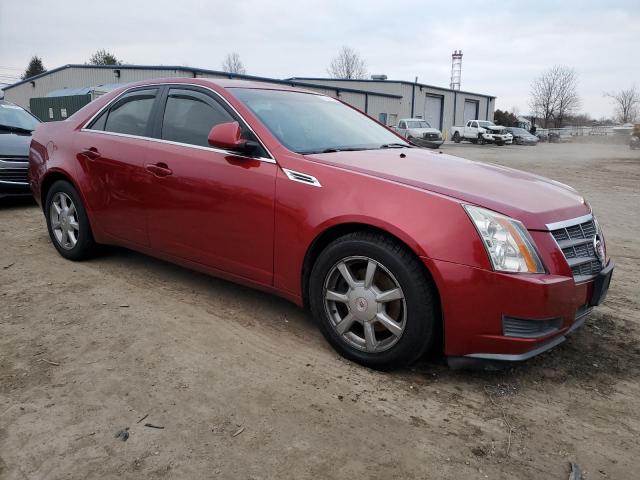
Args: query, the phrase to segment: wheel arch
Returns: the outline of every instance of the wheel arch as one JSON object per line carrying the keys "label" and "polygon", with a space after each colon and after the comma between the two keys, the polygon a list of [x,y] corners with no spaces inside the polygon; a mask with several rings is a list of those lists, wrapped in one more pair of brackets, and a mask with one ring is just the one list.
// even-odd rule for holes
{"label": "wheel arch", "polygon": [[307,249],[303,262],[302,271],[301,286],[303,305],[305,309],[309,309],[309,299],[308,288],[311,271],[316,260],[322,251],[334,240],[348,234],[358,232],[369,232],[381,234],[404,246],[415,258],[421,267],[433,290],[435,299],[437,315],[439,319],[434,332],[434,346],[438,346],[441,354],[444,344],[444,319],[442,313],[441,300],[439,290],[432,274],[420,258],[421,252],[417,252],[415,248],[411,247],[409,238],[405,239],[381,227],[367,223],[351,221],[332,225],[324,229],[316,236]]}

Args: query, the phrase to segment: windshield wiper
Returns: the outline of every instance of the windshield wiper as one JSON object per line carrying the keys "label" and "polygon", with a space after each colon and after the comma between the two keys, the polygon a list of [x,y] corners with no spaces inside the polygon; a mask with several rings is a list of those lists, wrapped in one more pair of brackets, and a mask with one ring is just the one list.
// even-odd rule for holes
{"label": "windshield wiper", "polygon": [[8,125],[0,124],[0,129],[10,131],[10,132],[25,133],[31,134],[34,131],[32,130],[20,127]]}
{"label": "windshield wiper", "polygon": [[327,149],[313,151],[301,152],[301,154],[306,155],[313,154],[332,153],[348,151],[360,151],[369,149],[367,148],[325,148]]}
{"label": "windshield wiper", "polygon": [[379,147],[380,149],[391,148],[414,148],[413,146],[405,144],[399,143],[387,143],[389,144],[384,144]]}

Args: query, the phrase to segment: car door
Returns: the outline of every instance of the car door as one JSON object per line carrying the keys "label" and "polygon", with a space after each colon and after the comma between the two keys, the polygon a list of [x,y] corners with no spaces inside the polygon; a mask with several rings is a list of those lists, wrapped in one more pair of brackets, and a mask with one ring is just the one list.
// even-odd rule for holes
{"label": "car door", "polygon": [[92,213],[92,221],[98,229],[112,237],[116,243],[132,244],[136,246],[148,246],[148,241],[144,198],[142,193],[150,179],[144,167],[149,141],[146,137],[151,135],[152,124],[151,119],[158,99],[159,87],[145,87],[132,90],[121,96],[79,132],[74,141],[74,149],[88,180],[88,185],[84,192]]}
{"label": "car door", "polygon": [[473,121],[471,121],[467,124],[469,125],[467,135],[467,137],[472,138],[473,138],[477,137],[478,133],[478,126],[477,122]]}
{"label": "car door", "polygon": [[244,127],[246,138],[256,139],[239,117],[216,94],[198,87],[172,86],[163,93],[155,134],[160,141],[149,146],[146,167],[151,182],[147,204],[147,222],[152,249],[167,255],[188,260],[261,283],[271,284],[273,271],[274,205],[275,182],[277,165],[260,146],[252,157],[210,147],[207,138],[212,127],[221,123],[237,121]]}

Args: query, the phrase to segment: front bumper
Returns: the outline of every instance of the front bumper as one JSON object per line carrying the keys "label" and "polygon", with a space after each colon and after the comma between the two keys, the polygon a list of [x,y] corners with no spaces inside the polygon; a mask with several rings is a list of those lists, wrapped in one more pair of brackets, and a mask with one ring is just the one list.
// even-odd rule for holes
{"label": "front bumper", "polygon": [[439,148],[444,142],[444,138],[432,139],[418,138],[414,138],[413,137],[412,142],[418,146],[430,148]]}
{"label": "front bumper", "polygon": [[[444,351],[448,357],[463,357],[474,359],[508,361],[522,361],[548,350],[563,342],[570,333],[581,326],[592,311],[595,281],[576,283],[572,277],[554,274],[508,274],[442,261],[423,258],[424,263],[432,274],[439,291],[444,322]],[[523,331],[511,326],[514,321],[516,325],[534,326]],[[613,269],[613,263],[606,268]]]}
{"label": "front bumper", "polygon": [[513,139],[513,137],[506,135],[494,134],[488,133],[484,133],[483,136],[484,140],[488,142],[495,143],[501,143],[508,144],[512,143]]}

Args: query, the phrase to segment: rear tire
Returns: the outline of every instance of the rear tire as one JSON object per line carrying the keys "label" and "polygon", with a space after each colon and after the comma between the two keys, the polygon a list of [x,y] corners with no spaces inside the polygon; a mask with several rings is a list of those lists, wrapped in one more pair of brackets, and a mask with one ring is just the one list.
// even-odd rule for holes
{"label": "rear tire", "polygon": [[460,143],[461,139],[459,134],[460,133],[456,131],[453,136],[452,139],[455,143]]}
{"label": "rear tire", "polygon": [[45,202],[45,214],[49,235],[55,248],[65,258],[76,261],[87,259],[95,255],[96,245],[91,230],[87,214],[79,194],[69,182],[64,180],[58,180],[52,185],[47,194]]}
{"label": "rear tire", "polygon": [[437,311],[434,287],[425,274],[424,267],[412,252],[395,240],[378,233],[356,232],[337,239],[323,250],[313,266],[309,283],[309,296],[311,311],[326,339],[344,357],[370,368],[386,370],[405,366],[413,362],[425,353],[431,344],[437,319]]}

